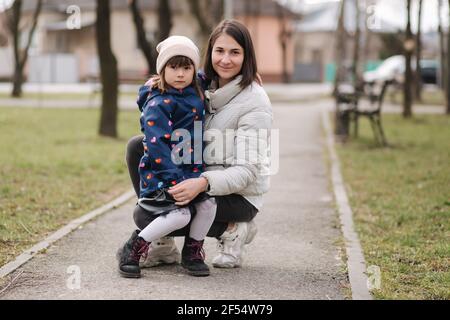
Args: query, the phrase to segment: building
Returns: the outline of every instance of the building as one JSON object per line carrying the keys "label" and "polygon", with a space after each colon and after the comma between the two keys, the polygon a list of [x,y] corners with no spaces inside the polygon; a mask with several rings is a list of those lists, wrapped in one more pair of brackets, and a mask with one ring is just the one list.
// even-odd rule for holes
{"label": "building", "polygon": [[[295,46],[295,71],[293,77],[293,81],[312,82],[316,82],[333,81],[335,74],[336,29],[338,24],[339,16],[340,2],[325,2],[311,5],[304,5],[301,7],[302,13],[302,20],[296,23],[294,40]],[[362,12],[359,24],[361,30],[360,55],[365,62],[365,69],[372,69],[380,63],[379,54],[383,47],[380,35],[384,33],[398,33],[399,30],[388,23],[379,17],[370,17],[370,11],[367,17]],[[353,40],[356,28],[356,10],[354,0],[347,0],[345,10],[345,19],[344,21],[347,41],[345,47],[347,60],[343,63],[348,66],[351,65],[354,42]],[[366,27],[367,20],[369,32],[365,32]]]}
{"label": "building", "polygon": [[[29,82],[80,82],[98,79],[99,69],[95,37],[96,2],[85,0],[44,0],[42,9],[25,73]],[[264,81],[281,81],[284,71],[290,79],[294,69],[294,48],[291,36],[295,14],[271,0],[257,0],[253,1],[235,0],[233,7],[234,17],[248,26],[254,41],[259,71]],[[111,0],[111,33],[112,49],[118,61],[119,76],[122,81],[142,81],[147,75],[147,64],[137,44],[135,29],[126,0]],[[200,44],[201,34],[197,20],[190,12],[187,0],[170,0],[173,26],[170,34],[186,35]],[[157,25],[157,0],[141,0],[139,4],[144,18],[148,38],[154,38]],[[23,19],[25,24],[30,22],[37,0],[28,0],[23,3]],[[0,55],[12,67],[11,40],[8,48],[0,50]],[[283,51],[280,41],[280,35],[283,30],[286,37],[286,47]],[[0,67],[0,78],[9,72],[11,68],[4,68],[3,73]],[[73,24],[77,28],[70,28]]]}

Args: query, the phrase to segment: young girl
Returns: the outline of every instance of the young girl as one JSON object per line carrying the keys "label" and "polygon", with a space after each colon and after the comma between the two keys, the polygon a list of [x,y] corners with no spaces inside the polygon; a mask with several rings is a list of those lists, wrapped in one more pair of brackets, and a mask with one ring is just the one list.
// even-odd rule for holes
{"label": "young girl", "polygon": [[[136,230],[124,246],[120,254],[119,269],[121,275],[125,277],[140,277],[139,259],[148,252],[148,244],[190,224],[190,230],[182,251],[182,266],[187,269],[188,273],[195,276],[209,276],[209,268],[204,262],[203,241],[215,217],[216,205],[213,198],[208,198],[204,193],[192,201],[190,208],[176,206],[173,197],[167,192],[169,188],[188,178],[200,177],[204,167],[201,160],[202,146],[202,125],[204,117],[204,107],[203,96],[195,77],[200,61],[199,50],[191,40],[182,36],[172,36],[158,44],[157,75],[139,90],[138,104],[141,111],[141,130],[145,136],[143,141],[144,153],[139,165],[140,183],[140,196],[138,202],[140,206],[158,217],[140,231]],[[193,216],[190,209],[196,214]]]}

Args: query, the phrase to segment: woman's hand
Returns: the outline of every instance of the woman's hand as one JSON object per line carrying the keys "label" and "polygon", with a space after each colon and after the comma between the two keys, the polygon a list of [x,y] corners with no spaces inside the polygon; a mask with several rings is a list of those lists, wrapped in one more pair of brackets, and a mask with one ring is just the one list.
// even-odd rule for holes
{"label": "woman's hand", "polygon": [[188,204],[191,201],[200,193],[206,191],[208,183],[207,179],[203,177],[197,178],[191,178],[183,181],[175,186],[170,188],[168,191],[174,198],[177,202],[174,204],[181,206]]}

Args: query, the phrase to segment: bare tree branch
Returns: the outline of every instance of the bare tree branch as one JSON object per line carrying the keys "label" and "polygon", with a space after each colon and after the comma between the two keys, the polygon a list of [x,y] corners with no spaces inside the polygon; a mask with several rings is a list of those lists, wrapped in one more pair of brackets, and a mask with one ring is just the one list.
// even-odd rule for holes
{"label": "bare tree branch", "polygon": [[130,11],[131,12],[136,30],[137,39],[139,48],[141,49],[147,62],[148,68],[148,76],[156,72],[156,62],[157,56],[156,47],[157,43],[163,40],[169,36],[173,25],[172,22],[172,15],[169,0],[159,0],[158,13],[158,28],[155,37],[155,41],[149,41],[147,38],[144,22],[139,6],[138,0],[129,0],[128,3]]}
{"label": "bare tree branch", "polygon": [[128,5],[129,3],[129,8],[132,15],[136,31],[138,45],[142,52],[146,60],[148,67],[147,73],[149,75],[156,70],[156,54],[155,45],[148,41],[144,25],[144,21],[141,15],[138,4],[138,0],[129,0]]}
{"label": "bare tree branch", "polygon": [[188,4],[190,9],[191,14],[195,17],[198,23],[199,27],[200,34],[203,41],[203,45],[206,45],[206,42],[209,38],[210,34],[223,17],[224,11],[224,0],[218,0],[214,1],[206,0],[188,0]]}
{"label": "bare tree branch", "polygon": [[9,27],[13,37],[13,50],[15,62],[15,66],[13,78],[13,84],[12,97],[20,97],[22,94],[22,85],[24,81],[23,70],[28,58],[29,49],[31,45],[38,21],[42,6],[42,0],[38,0],[33,16],[32,21],[32,26],[29,33],[26,45],[23,51],[20,50],[20,42],[21,36],[20,25],[22,6],[22,0],[15,0],[12,7],[12,12],[9,21]]}

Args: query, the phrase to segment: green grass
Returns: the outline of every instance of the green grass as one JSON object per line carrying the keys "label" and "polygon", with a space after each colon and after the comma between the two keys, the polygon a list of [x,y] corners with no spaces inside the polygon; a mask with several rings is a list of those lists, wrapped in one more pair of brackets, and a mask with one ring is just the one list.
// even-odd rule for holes
{"label": "green grass", "polygon": [[85,109],[41,109],[0,108],[0,114],[0,200],[0,265],[7,263],[24,250],[73,219],[109,201],[131,188],[125,162],[125,149],[128,138],[139,133],[138,112],[119,112],[119,139],[100,137],[97,133],[100,109],[91,110]]}
{"label": "green grass", "polygon": [[[100,99],[101,97],[99,92],[93,93],[36,93],[24,92],[22,97],[17,99],[20,100],[21,98],[25,99],[48,100],[77,100]],[[119,95],[120,98],[133,98],[133,99],[137,97],[137,91],[135,92],[120,92]],[[0,92],[0,99],[8,99],[12,98],[10,93]]]}
{"label": "green grass", "polygon": [[[431,105],[444,106],[445,102],[444,95],[442,90],[433,91],[429,91],[423,90],[422,93],[422,102],[414,101],[414,104],[421,105]],[[395,104],[403,104],[403,92],[399,91],[393,91],[387,93],[386,97],[386,101]]]}
{"label": "green grass", "polygon": [[375,146],[372,133],[366,120],[362,118],[360,137],[338,147],[344,178],[347,184],[350,199],[354,214],[356,228],[359,234],[368,265],[380,266],[382,280],[380,289],[373,292],[377,299],[450,299],[450,117],[442,115],[434,116],[417,116],[410,120],[405,120],[396,114],[383,117],[385,131],[391,148],[379,148]]}

